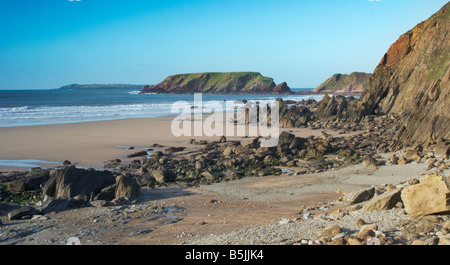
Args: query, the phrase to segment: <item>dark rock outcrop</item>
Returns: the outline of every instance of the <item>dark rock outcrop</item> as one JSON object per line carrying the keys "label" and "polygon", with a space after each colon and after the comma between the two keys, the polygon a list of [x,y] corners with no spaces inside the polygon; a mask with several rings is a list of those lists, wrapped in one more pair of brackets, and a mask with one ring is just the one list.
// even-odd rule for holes
{"label": "dark rock outcrop", "polygon": [[43,189],[43,203],[48,199],[55,197],[56,198],[61,197],[72,198],[79,195],[83,195],[89,198],[94,198],[102,189],[115,183],[115,177],[110,171],[102,171],[79,169],[72,165],[63,169],[54,171],[45,185]]}
{"label": "dark rock outcrop", "polygon": [[276,99],[279,103],[279,118],[280,116],[279,125],[280,128],[292,128],[306,126],[311,119],[312,113],[309,108],[303,105],[297,106],[298,105],[293,106],[289,106],[281,99]]}

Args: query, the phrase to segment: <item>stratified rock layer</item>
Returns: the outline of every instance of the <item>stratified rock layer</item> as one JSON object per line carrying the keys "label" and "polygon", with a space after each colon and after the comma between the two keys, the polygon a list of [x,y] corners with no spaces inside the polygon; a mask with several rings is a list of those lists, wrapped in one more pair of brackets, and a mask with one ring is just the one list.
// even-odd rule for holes
{"label": "stratified rock layer", "polygon": [[450,3],[447,3],[443,8],[431,17],[403,35],[390,47],[375,70],[361,96],[359,109],[362,115],[383,114],[395,114],[402,118],[403,123],[396,137],[401,144],[419,143],[449,139],[450,133],[450,45]]}

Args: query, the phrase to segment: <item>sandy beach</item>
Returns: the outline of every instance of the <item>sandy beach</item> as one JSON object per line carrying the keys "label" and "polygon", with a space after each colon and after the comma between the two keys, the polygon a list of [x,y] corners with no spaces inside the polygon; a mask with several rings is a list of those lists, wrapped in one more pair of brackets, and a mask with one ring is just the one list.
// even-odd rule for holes
{"label": "sandy beach", "polygon": [[[387,193],[389,183],[400,190],[412,178],[418,178],[429,171],[428,166],[424,161],[400,165],[387,163],[393,156],[392,152],[378,154],[377,159],[384,162],[374,168],[363,163],[350,164],[345,167],[336,166],[323,170],[310,169],[307,174],[301,166],[282,166],[292,171],[276,175],[268,175],[196,186],[183,184],[183,182],[163,183],[154,187],[142,186],[138,200],[131,204],[73,209],[36,216],[31,220],[9,220],[4,214],[0,220],[6,225],[0,226],[0,244],[66,244],[69,237],[75,237],[81,240],[81,244],[143,244],[148,245],[205,244],[210,245],[233,244],[253,245],[278,244],[311,244],[321,244],[315,236],[330,225],[348,226],[346,234],[355,233],[360,229],[356,222],[361,219],[376,225],[388,239],[387,244],[411,244],[412,240],[405,236],[401,237],[402,222],[413,222],[400,206],[387,211],[368,212],[361,210],[348,210],[348,205],[341,200],[343,195],[376,186],[379,195],[375,199]],[[7,128],[0,128],[1,150],[0,159],[38,159],[59,162],[69,160],[79,167],[101,167],[104,161],[119,158],[125,163],[136,158],[125,159],[126,155],[149,148],[156,143],[162,145],[161,149],[183,146],[189,154],[191,150],[195,157],[203,153],[204,145],[185,143],[191,139],[213,141],[221,137],[173,136],[170,129],[174,117],[134,119],[54,125]],[[323,138],[323,132],[335,138],[355,139],[368,132],[363,131],[345,132],[337,130],[303,128],[281,129],[299,137],[318,136]],[[250,140],[254,137],[227,137],[227,146],[234,140]],[[337,161],[336,155],[330,154],[329,161]],[[2,167],[0,171],[6,172],[12,168]],[[398,151],[395,155],[402,156],[404,151]],[[426,234],[424,240],[431,236]],[[23,170],[29,168],[13,168]]]}
{"label": "sandy beach", "polygon": [[[220,136],[206,137],[181,136],[176,138],[171,132],[171,125],[175,115],[159,118],[144,118],[65,124],[35,126],[7,127],[0,128],[0,160],[11,160],[36,159],[61,163],[66,159],[79,166],[99,168],[103,166],[103,162],[118,158],[127,162],[126,156],[140,150],[149,148],[156,143],[165,146],[183,146],[187,148],[198,148],[198,146],[192,146],[185,143],[190,139],[213,141],[218,140]],[[323,131],[333,136],[339,135],[338,131],[325,130],[314,130],[309,128],[293,128],[287,130],[299,137],[318,136]],[[0,166],[0,170],[8,171],[12,169],[21,170],[25,168],[15,168]],[[230,140],[241,140],[245,137],[235,136],[226,136]],[[43,164],[44,167],[54,166],[54,164]],[[129,151],[127,147],[135,147]],[[229,124],[223,126],[235,126]]]}

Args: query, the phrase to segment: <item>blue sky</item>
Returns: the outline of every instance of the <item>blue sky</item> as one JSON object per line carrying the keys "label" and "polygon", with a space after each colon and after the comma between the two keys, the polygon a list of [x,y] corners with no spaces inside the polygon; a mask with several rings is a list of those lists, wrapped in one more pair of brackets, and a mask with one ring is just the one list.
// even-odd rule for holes
{"label": "blue sky", "polygon": [[392,43],[401,35],[439,10],[448,0],[383,0],[379,1],[361,0],[276,0],[270,1],[256,0],[172,0],[83,0],[79,1],[59,0],[0,0],[0,89],[48,89],[74,83],[82,84],[103,83],[154,84],[161,82],[166,76],[179,73],[245,71],[256,71],[273,78],[276,83],[286,81],[291,88],[313,88],[335,73],[350,73],[354,71],[372,72]]}

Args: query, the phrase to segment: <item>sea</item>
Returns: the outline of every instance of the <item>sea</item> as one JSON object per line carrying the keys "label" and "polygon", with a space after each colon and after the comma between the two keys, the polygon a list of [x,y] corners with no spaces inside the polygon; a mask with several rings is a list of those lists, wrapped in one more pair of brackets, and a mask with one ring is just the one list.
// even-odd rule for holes
{"label": "sea", "polygon": [[[133,118],[144,118],[161,117],[169,115],[177,115],[172,110],[174,103],[182,101],[194,106],[194,95],[142,94],[138,90],[119,88],[102,89],[82,88],[72,89],[26,90],[0,90],[0,127],[8,127],[41,125],[71,123],[100,121]],[[310,99],[321,100],[323,95],[218,95],[202,94],[203,109],[210,102],[257,101],[261,103],[273,101],[280,96],[285,100],[295,100]],[[290,89],[295,92],[313,90],[310,88]]]}

